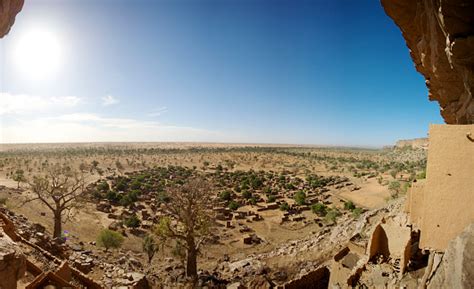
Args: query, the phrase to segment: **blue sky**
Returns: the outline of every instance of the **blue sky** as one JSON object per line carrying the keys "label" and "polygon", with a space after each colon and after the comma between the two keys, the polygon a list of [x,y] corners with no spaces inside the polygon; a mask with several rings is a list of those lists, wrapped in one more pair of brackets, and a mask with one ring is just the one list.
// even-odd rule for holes
{"label": "blue sky", "polygon": [[[437,103],[429,103],[423,77],[416,72],[407,48],[399,30],[375,0],[353,1],[318,0],[310,1],[219,0],[211,1],[184,0],[164,1],[35,0],[26,2],[9,35],[0,41],[2,67],[0,88],[2,107],[1,111],[1,142],[133,141],[188,141],[317,144],[375,146],[390,144],[400,138],[425,137],[429,123],[442,123]],[[21,40],[32,34],[40,35],[29,42]]]}

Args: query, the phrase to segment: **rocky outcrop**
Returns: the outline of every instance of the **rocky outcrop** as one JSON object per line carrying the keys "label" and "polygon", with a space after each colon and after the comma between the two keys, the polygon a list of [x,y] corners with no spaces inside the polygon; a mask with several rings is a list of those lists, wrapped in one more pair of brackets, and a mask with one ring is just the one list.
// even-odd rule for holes
{"label": "rocky outcrop", "polygon": [[425,77],[430,99],[438,101],[441,108],[441,114],[447,124],[474,124],[474,101],[473,97],[474,77],[474,2],[470,0],[380,0],[386,12],[400,28],[409,49],[417,70]]}
{"label": "rocky outcrop", "polygon": [[396,148],[401,148],[410,147],[413,149],[427,149],[428,147],[429,142],[428,138],[415,138],[417,139],[401,140],[397,141],[395,145]]}
{"label": "rocky outcrop", "polygon": [[474,288],[474,224],[470,224],[462,234],[450,242],[449,245],[437,270],[429,283],[428,288]]}
{"label": "rocky outcrop", "polygon": [[0,38],[4,37],[9,31],[15,20],[16,15],[20,12],[23,6],[24,0],[1,0],[0,3]]}
{"label": "rocky outcrop", "polygon": [[26,261],[25,257],[15,243],[7,236],[0,231],[0,288],[10,288],[12,289],[17,288],[17,281],[24,275],[26,268]]}

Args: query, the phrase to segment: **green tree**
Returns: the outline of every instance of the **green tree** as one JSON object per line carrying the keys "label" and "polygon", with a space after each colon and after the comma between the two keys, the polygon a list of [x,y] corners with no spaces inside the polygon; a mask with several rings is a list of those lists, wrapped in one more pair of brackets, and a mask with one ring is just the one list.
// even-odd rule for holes
{"label": "green tree", "polygon": [[336,221],[337,217],[339,217],[341,214],[338,209],[334,208],[332,208],[328,210],[325,217],[327,221],[334,222]]}
{"label": "green tree", "polygon": [[299,191],[297,192],[296,192],[294,196],[294,201],[295,199],[296,204],[300,205],[304,205],[306,202],[306,195],[304,191]]}
{"label": "green tree", "polygon": [[312,212],[316,214],[321,217],[326,215],[327,211],[327,206],[325,204],[321,203],[316,203],[311,206]]}
{"label": "green tree", "polygon": [[247,190],[243,190],[245,191],[242,191],[242,197],[246,199],[250,199],[252,197],[252,193]]}
{"label": "green tree", "polygon": [[140,226],[140,219],[134,214],[133,214],[124,221],[125,226],[129,227],[130,228],[136,228]]}
{"label": "green tree", "polygon": [[122,245],[124,238],[120,233],[107,229],[103,229],[100,233],[96,240],[98,245],[105,248],[107,252],[109,248],[118,248]]}
{"label": "green tree", "polygon": [[356,207],[352,201],[346,201],[344,204],[344,209],[347,210],[351,211],[355,209]]}
{"label": "green tree", "polygon": [[397,181],[392,181],[391,183],[390,181],[388,188],[391,193],[392,198],[394,198],[398,197],[399,191],[400,193],[401,186],[399,182]]}
{"label": "green tree", "polygon": [[240,204],[239,203],[234,201],[230,201],[228,205],[228,208],[232,210],[237,210],[240,206]]}
{"label": "green tree", "polygon": [[226,191],[221,192],[219,195],[220,199],[224,201],[230,201],[232,197],[231,192],[226,190]]}
{"label": "green tree", "polygon": [[20,183],[25,182],[26,182],[26,178],[24,174],[24,170],[20,169],[17,169],[14,173],[12,179],[17,182],[17,188],[20,188]]}
{"label": "green tree", "polygon": [[158,251],[158,246],[153,236],[151,235],[146,235],[144,239],[143,240],[142,248],[143,250],[147,255],[148,259],[148,263],[151,263],[152,259],[157,251]]}
{"label": "green tree", "polygon": [[284,202],[280,204],[280,210],[284,211],[288,211],[289,209],[289,204],[286,202]]}

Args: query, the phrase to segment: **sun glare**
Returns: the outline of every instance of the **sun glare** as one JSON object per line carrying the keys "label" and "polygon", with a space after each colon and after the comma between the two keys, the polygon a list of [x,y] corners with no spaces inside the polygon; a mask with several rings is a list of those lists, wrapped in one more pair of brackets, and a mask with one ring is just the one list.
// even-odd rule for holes
{"label": "sun glare", "polygon": [[20,37],[16,46],[15,47],[15,57],[17,67],[22,75],[30,77],[33,79],[43,79],[54,75],[58,70],[61,64],[61,47],[60,42],[56,34],[51,31],[43,29],[33,29],[26,32]]}

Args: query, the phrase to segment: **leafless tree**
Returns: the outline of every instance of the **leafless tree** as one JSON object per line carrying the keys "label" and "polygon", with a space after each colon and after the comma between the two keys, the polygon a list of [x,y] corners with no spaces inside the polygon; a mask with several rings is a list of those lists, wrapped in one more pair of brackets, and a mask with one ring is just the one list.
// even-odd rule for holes
{"label": "leafless tree", "polygon": [[212,210],[212,203],[213,201],[210,184],[202,179],[193,179],[181,186],[172,188],[168,190],[169,200],[165,205],[165,211],[168,217],[163,217],[155,229],[155,233],[162,238],[170,238],[180,242],[186,247],[186,275],[196,280],[197,276],[197,257],[200,247],[209,235],[209,231],[215,222],[215,216]]}
{"label": "leafless tree", "polygon": [[34,176],[30,184],[32,195],[23,203],[34,201],[39,201],[49,208],[52,211],[54,220],[54,231],[53,236],[54,238],[61,237],[64,217],[69,218],[80,203],[80,199],[84,191],[84,175],[66,166],[55,165],[49,168],[46,174]]}

